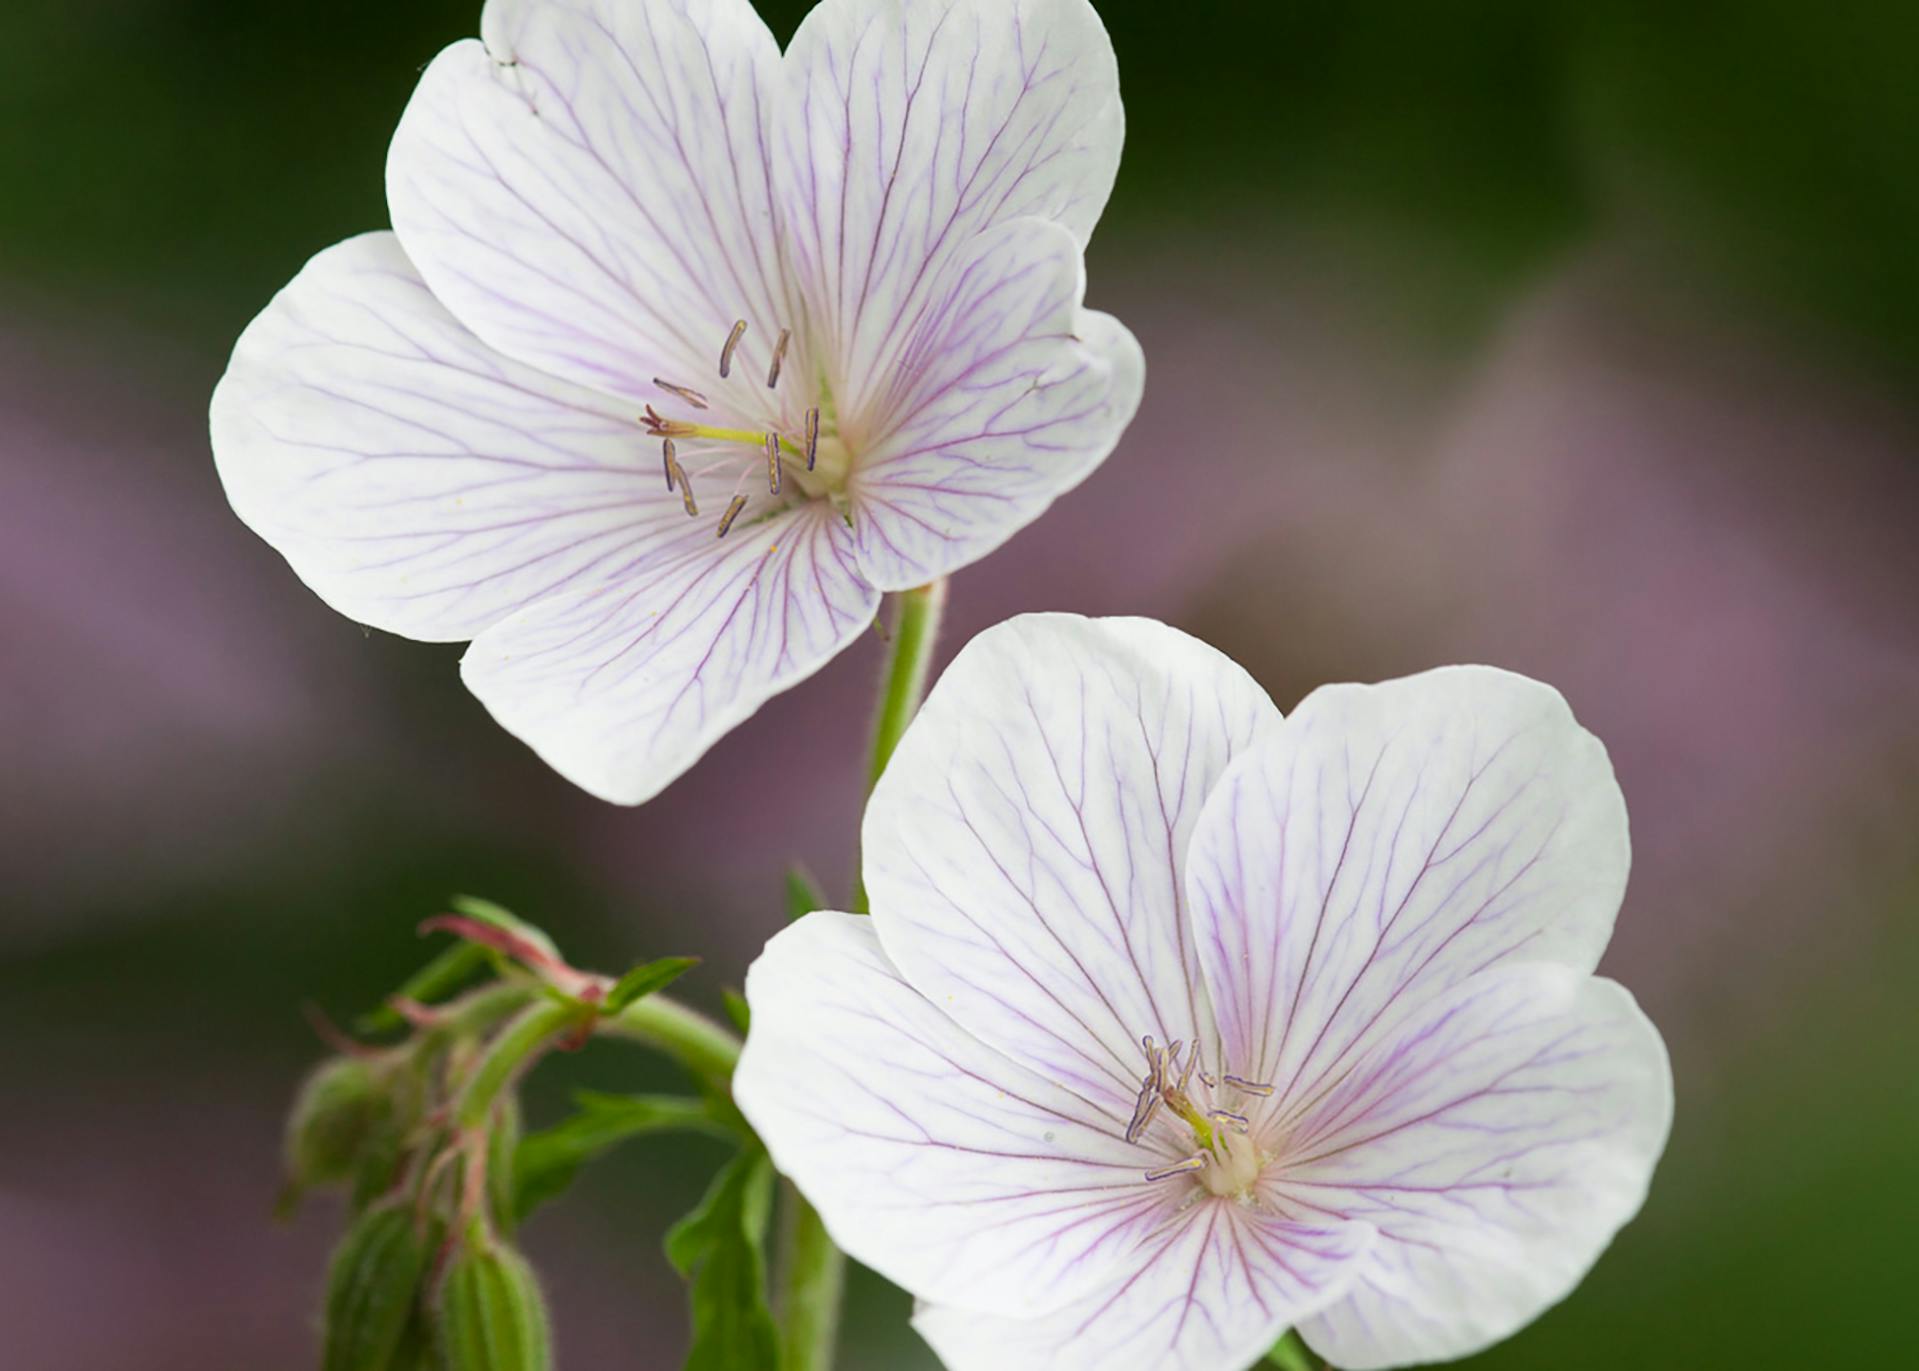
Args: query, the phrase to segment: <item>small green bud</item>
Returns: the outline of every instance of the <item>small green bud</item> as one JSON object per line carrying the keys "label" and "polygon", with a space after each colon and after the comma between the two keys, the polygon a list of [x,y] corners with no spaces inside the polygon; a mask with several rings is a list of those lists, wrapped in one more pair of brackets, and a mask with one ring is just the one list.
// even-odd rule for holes
{"label": "small green bud", "polygon": [[534,1272],[521,1253],[476,1226],[446,1269],[436,1300],[436,1333],[442,1371],[550,1371],[551,1361],[549,1328],[545,1303]]}
{"label": "small green bud", "polygon": [[289,1118],[285,1143],[285,1157],[290,1187],[296,1191],[342,1183],[352,1178],[369,1143],[393,1112],[386,1073],[370,1061],[349,1057],[335,1057],[319,1065],[302,1083]]}
{"label": "small green bud", "polygon": [[397,1358],[410,1323],[415,1319],[421,1283],[434,1245],[430,1235],[419,1231],[410,1206],[396,1198],[366,1211],[352,1223],[331,1262],[325,1312],[323,1371],[402,1371]]}

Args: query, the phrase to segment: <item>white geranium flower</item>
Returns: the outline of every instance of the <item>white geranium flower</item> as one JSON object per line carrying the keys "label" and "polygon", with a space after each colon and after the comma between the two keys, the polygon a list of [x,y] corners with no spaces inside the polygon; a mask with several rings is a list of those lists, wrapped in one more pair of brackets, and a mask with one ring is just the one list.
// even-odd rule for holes
{"label": "white geranium flower", "polygon": [[1319,689],[1288,720],[1232,661],[1152,621],[1024,616],[986,633],[961,652],[908,732],[868,807],[864,833],[872,918],[816,913],[775,936],[747,978],[754,1026],[735,1080],[739,1104],[845,1249],[921,1298],[915,1324],[951,1368],[1240,1369],[1292,1327],[1338,1367],[1377,1368],[1462,1356],[1510,1334],[1570,1291],[1642,1200],[1669,1129],[1672,1083],[1661,1039],[1622,987],[1590,974],[1608,940],[1629,867],[1626,813],[1604,751],[1551,688],[1492,668],[1450,668],[1384,684]]}
{"label": "white geranium flower", "polygon": [[880,594],[939,577],[995,548],[1102,461],[1138,404],[1144,363],[1123,325],[1083,307],[1082,251],[1114,182],[1124,128],[1113,51],[1088,0],[825,0],[783,54],[745,0],[489,0],[480,39],[453,44],[428,67],[394,137],[387,174],[393,228],[320,253],[245,332],[212,404],[214,451],[233,506],[329,604],[358,620],[421,640],[473,640],[461,673],[496,718],[582,787],[621,803],[648,799],[770,696],[813,672],[870,622]]}

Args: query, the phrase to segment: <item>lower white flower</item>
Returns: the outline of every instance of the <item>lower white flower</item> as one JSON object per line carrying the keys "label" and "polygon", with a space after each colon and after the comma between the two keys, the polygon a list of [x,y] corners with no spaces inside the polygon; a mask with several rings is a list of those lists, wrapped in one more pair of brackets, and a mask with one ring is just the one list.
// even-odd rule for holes
{"label": "lower white flower", "polygon": [[1462,1356],[1511,1334],[1570,1291],[1642,1201],[1669,1129],[1673,1088],[1662,1040],[1622,987],[1590,974],[1609,938],[1630,862],[1625,810],[1604,751],[1550,687],[1487,667],[1450,668],[1380,685],[1322,688],[1286,720],[1243,670],[1198,641],[1151,621],[1021,617],[980,636],[951,666],[900,746],[866,813],[865,873],[874,915],[813,914],[773,938],[747,979],[754,1026],[735,1080],[739,1104],[846,1251],[920,1297],[915,1325],[953,1369],[1247,1367],[1290,1326],[1339,1367],[1379,1368]]}

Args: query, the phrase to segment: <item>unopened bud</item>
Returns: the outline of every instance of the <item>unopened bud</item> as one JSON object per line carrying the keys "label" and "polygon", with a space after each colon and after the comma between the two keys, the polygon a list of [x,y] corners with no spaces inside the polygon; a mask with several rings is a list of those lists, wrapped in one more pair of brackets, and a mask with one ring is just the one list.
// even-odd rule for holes
{"label": "unopened bud", "polygon": [[518,1225],[517,1173],[517,1155],[522,1133],[522,1115],[517,1099],[509,1092],[495,1105],[490,1123],[487,1144],[487,1179],[491,1211],[500,1232],[510,1235]]}
{"label": "unopened bud", "polygon": [[393,1108],[384,1071],[375,1063],[352,1057],[337,1057],[324,1062],[307,1077],[298,1094],[288,1121],[285,1148],[289,1185],[295,1191],[345,1182],[353,1176],[371,1140],[388,1120]]}
{"label": "unopened bud", "polygon": [[546,1306],[534,1272],[521,1253],[476,1226],[448,1266],[441,1281],[436,1302],[435,1336],[444,1371],[551,1371],[550,1340]]}
{"label": "unopened bud", "polygon": [[412,1207],[395,1198],[368,1210],[355,1220],[334,1255],[330,1268],[325,1313],[323,1371],[402,1371],[396,1360],[417,1310],[420,1287],[434,1243],[418,1229]]}

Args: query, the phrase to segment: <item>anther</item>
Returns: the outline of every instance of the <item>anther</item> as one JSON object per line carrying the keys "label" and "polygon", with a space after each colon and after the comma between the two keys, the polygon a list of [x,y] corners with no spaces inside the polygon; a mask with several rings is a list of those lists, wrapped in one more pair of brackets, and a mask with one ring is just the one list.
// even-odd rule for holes
{"label": "anther", "polygon": [[719,374],[722,379],[729,377],[734,353],[737,347],[747,330],[747,320],[741,319],[735,321],[723,347],[719,362]]}
{"label": "anther", "polygon": [[1224,1083],[1248,1094],[1260,1097],[1269,1097],[1275,1092],[1272,1084],[1254,1082],[1228,1074],[1222,1077]]}
{"label": "anther", "polygon": [[735,495],[729,505],[718,526],[717,537],[724,538],[730,529],[733,523],[747,503],[746,497],[742,495]]}
{"label": "anther", "polygon": [[654,377],[653,383],[698,409],[705,409],[709,407],[706,398],[700,393],[689,388]]}
{"label": "anther", "polygon": [[1208,1110],[1207,1118],[1212,1122],[1223,1125],[1240,1134],[1250,1133],[1250,1120],[1245,1116],[1222,1109]]}
{"label": "anther", "polygon": [[1182,1174],[1190,1173],[1202,1170],[1206,1164],[1206,1156],[1200,1152],[1168,1167],[1145,1172],[1145,1179],[1149,1182],[1154,1182]]}
{"label": "anther", "polygon": [[1148,1076],[1143,1082],[1137,1099],[1134,1113],[1125,1134],[1125,1141],[1130,1144],[1136,1143],[1157,1113],[1163,1100],[1153,1076]]}
{"label": "anther", "polygon": [[662,447],[663,465],[666,487],[669,492],[675,490],[675,470],[676,466],[675,445],[671,438],[664,438]]}
{"label": "anther", "polygon": [[1198,1073],[1200,1078],[1209,1090],[1216,1090],[1220,1085],[1219,1079],[1210,1073],[1202,1070]]}
{"label": "anther", "polygon": [[776,387],[781,368],[784,354],[789,344],[791,333],[791,329],[783,328],[778,337],[774,350],[766,384],[769,389]]}
{"label": "anther", "polygon": [[690,517],[697,517],[698,508],[691,485],[683,468],[675,459],[673,463],[673,473],[678,482],[686,514]]}
{"label": "anther", "polygon": [[765,435],[765,450],[767,462],[769,491],[777,496],[782,490],[782,474],[780,456],[780,440],[777,434],[770,432]]}
{"label": "anther", "polygon": [[815,407],[805,410],[805,447],[806,467],[809,472],[814,470],[817,454],[820,419],[820,410]]}

